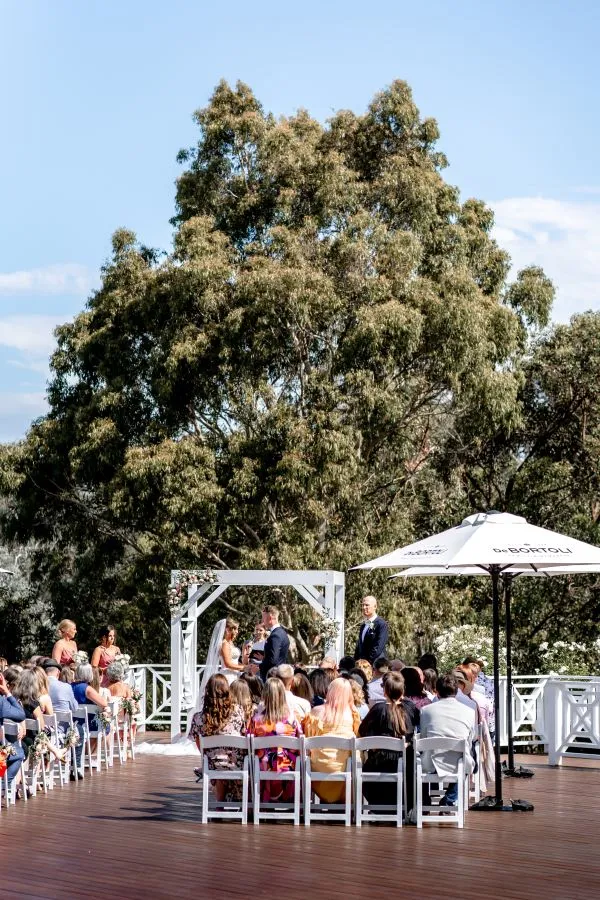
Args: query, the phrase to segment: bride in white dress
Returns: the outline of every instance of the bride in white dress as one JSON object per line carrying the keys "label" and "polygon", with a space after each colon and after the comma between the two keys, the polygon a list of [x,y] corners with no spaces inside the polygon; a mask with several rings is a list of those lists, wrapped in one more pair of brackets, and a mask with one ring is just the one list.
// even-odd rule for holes
{"label": "bride in white dress", "polygon": [[243,671],[245,667],[244,659],[240,664],[241,650],[234,644],[239,632],[239,624],[228,617],[225,621],[224,632],[219,654],[219,662],[220,666],[219,671],[224,674],[230,684],[239,677],[239,673]]}
{"label": "bride in white dress", "polygon": [[213,630],[205,665],[199,686],[194,707],[189,710],[186,731],[170,745],[145,742],[136,745],[136,752],[151,754],[172,755],[196,755],[198,751],[194,742],[188,737],[194,713],[202,711],[204,692],[209,678],[217,672],[225,675],[229,683],[234,682],[246,666],[248,653],[245,648],[243,654],[234,643],[239,631],[238,623],[229,618],[218,621]]}

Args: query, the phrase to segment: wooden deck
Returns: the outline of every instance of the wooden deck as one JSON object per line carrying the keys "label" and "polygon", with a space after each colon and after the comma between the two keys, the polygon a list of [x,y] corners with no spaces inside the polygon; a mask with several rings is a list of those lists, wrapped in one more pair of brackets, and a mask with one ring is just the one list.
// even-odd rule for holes
{"label": "wooden deck", "polygon": [[525,797],[537,805],[534,813],[469,813],[464,831],[448,826],[397,829],[386,825],[345,828],[341,824],[302,826],[272,823],[243,826],[229,821],[200,825],[199,792],[192,773],[193,757],[143,757],[107,772],[1,813],[0,898],[122,898],[254,898],[373,900],[380,897],[461,898],[465,897],[573,900],[600,896],[600,859],[597,852],[600,833],[600,769],[583,763],[554,770],[538,763],[531,781],[505,780],[506,796]]}

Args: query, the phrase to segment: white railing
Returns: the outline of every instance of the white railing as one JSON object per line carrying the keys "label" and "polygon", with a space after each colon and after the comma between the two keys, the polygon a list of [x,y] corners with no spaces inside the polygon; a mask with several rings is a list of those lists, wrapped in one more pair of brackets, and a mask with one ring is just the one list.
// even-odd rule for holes
{"label": "white railing", "polygon": [[[514,747],[543,747],[552,765],[559,765],[563,757],[589,758],[600,759],[600,677],[532,675],[515,675],[513,679],[513,695],[512,702]],[[171,670],[169,664],[143,664],[131,666],[130,681],[141,693],[138,727],[141,732],[149,728],[168,729],[171,725]],[[503,676],[500,683],[501,704],[496,720],[503,746],[507,744],[506,718],[504,712],[506,705],[506,680]],[[181,726],[185,727],[188,711],[183,709]],[[199,677],[205,666],[198,664],[195,677]]]}

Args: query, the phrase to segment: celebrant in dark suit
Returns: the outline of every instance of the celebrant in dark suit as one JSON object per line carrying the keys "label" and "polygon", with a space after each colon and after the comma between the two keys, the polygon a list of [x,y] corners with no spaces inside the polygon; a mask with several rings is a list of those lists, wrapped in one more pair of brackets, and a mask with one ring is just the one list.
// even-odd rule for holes
{"label": "celebrant in dark suit", "polygon": [[362,609],[364,620],[360,627],[355,652],[355,659],[365,659],[372,665],[377,658],[383,656],[388,638],[389,629],[386,621],[377,614],[377,601],[375,597],[369,595],[364,597],[362,601]]}
{"label": "celebrant in dark suit", "polygon": [[289,649],[289,639],[286,631],[279,623],[279,610],[273,606],[268,606],[263,609],[262,618],[262,624],[271,632],[264,646],[264,657],[260,667],[260,676],[264,683],[267,678],[267,674],[271,668],[278,666],[287,662],[287,658]]}

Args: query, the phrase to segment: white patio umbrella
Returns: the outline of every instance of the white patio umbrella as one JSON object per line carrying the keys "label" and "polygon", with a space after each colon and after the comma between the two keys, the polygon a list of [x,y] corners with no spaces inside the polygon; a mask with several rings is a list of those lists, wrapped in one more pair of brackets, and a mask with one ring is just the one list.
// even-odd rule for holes
{"label": "white patio umbrella", "polygon": [[[492,578],[493,622],[494,698],[496,710],[500,707],[499,688],[499,633],[500,629],[499,582],[502,573],[514,574],[558,567],[565,569],[582,566],[600,566],[600,548],[575,539],[530,524],[523,517],[494,511],[470,515],[458,526],[398,549],[355,567],[355,569],[398,568],[426,570],[433,568],[452,569],[455,574],[475,574],[477,570],[487,572]],[[499,729],[496,729],[494,745],[495,759],[495,803],[487,808],[496,810],[513,809],[503,805]]]}

